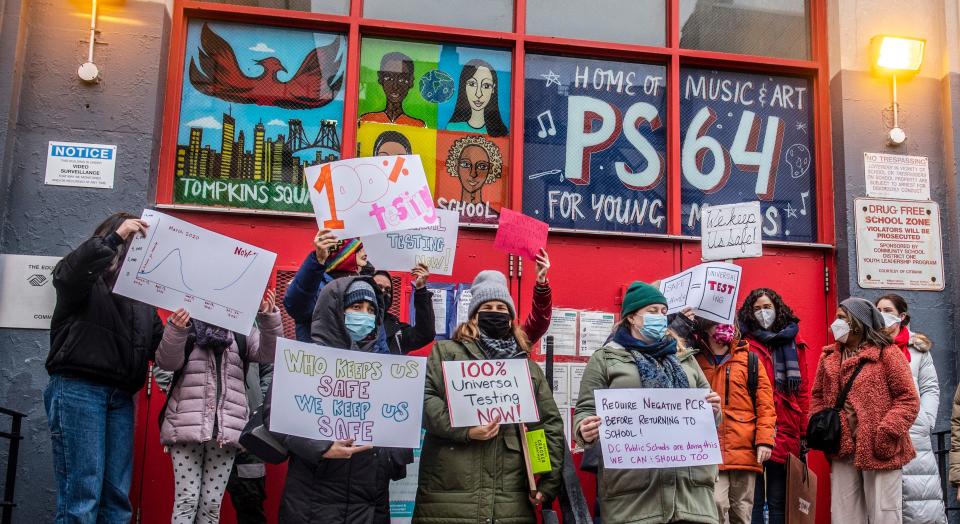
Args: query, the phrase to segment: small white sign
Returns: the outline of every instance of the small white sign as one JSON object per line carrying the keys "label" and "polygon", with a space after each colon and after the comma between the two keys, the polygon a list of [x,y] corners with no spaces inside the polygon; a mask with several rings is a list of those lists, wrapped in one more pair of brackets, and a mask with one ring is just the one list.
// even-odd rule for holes
{"label": "small white sign", "polygon": [[57,142],[50,141],[48,145],[48,151],[45,176],[45,184],[50,185],[99,188],[106,189],[113,188],[114,184],[117,146],[109,145]]}
{"label": "small white sign", "polygon": [[701,246],[703,261],[756,257],[762,256],[761,207],[759,201],[713,206],[704,206],[701,210]]}
{"label": "small white sign", "polygon": [[551,336],[553,341],[554,355],[561,355],[572,356],[576,355],[577,347],[577,319],[578,315],[576,310],[569,309],[553,308],[551,315],[551,321],[547,331],[544,335],[541,342],[541,352],[545,354],[546,350],[546,338]]}
{"label": "small white sign", "polygon": [[944,289],[944,274],[939,207],[937,203],[905,200],[888,200],[857,198],[855,204],[858,283],[863,288],[872,288],[939,291]]}
{"label": "small white sign", "polygon": [[579,342],[580,346],[579,353],[580,357],[589,357],[606,342],[613,331],[616,320],[616,314],[599,311],[579,311],[579,325],[580,333]]}
{"label": "small white sign", "polygon": [[868,197],[913,200],[930,200],[930,183],[928,157],[864,152],[864,159],[866,191]]}
{"label": "small white sign", "polygon": [[538,422],[540,418],[527,359],[506,359],[502,360],[468,360],[443,362],[443,372],[448,406],[452,427],[468,427],[485,425],[497,420],[505,424],[525,422]]}
{"label": "small white sign", "polygon": [[715,322],[726,324],[734,324],[742,269],[734,264],[719,262],[709,262],[697,266],[662,280],[660,284],[660,290],[668,301],[668,314],[676,313],[690,306],[696,315]]}
{"label": "small white sign", "polygon": [[459,222],[459,213],[456,211],[436,209],[437,223],[427,227],[392,232],[362,237],[364,248],[369,258],[376,263],[376,268],[388,271],[409,271],[418,264],[425,264],[433,275],[452,275],[457,245]]}
{"label": "small white sign", "polygon": [[49,329],[53,312],[56,302],[56,292],[52,283],[52,270],[59,261],[60,257],[0,254],[0,327],[7,328]]}
{"label": "small white sign", "polygon": [[722,456],[712,406],[706,401],[707,389],[686,389],[611,389],[594,391],[597,413],[603,421],[600,430],[600,442],[605,469],[639,469],[683,467],[722,464]]}

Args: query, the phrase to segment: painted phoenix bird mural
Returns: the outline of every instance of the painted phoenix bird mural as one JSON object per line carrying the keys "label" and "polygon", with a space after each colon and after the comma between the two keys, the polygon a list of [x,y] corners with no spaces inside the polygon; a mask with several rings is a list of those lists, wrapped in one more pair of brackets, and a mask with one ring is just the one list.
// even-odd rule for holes
{"label": "painted phoenix bird mural", "polygon": [[288,81],[281,81],[278,77],[279,73],[289,73],[277,57],[268,57],[254,61],[264,70],[257,76],[249,76],[244,73],[230,44],[204,23],[200,37],[199,68],[191,57],[189,72],[190,83],[201,93],[230,102],[295,109],[312,109],[324,106],[334,99],[342,83],[341,64],[344,58],[341,37],[326,46],[317,48],[306,55],[296,73]]}

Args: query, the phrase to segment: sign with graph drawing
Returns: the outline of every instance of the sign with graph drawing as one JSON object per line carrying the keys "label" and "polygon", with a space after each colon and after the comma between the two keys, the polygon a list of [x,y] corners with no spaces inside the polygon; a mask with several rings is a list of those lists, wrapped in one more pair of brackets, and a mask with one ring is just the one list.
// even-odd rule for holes
{"label": "sign with graph drawing", "polygon": [[237,332],[246,333],[251,329],[276,258],[275,253],[196,226],[190,223],[153,210],[144,210],[142,217],[149,225],[146,237],[137,235],[129,248],[113,291],[118,294],[155,306],[172,311],[182,307],[188,311],[193,318]]}

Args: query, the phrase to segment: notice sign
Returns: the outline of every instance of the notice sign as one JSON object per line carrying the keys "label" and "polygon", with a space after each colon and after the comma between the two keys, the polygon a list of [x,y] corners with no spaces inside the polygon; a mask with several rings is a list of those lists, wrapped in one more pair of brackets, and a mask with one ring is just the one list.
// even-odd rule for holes
{"label": "notice sign", "polygon": [[734,264],[719,262],[711,262],[699,265],[673,276],[663,279],[660,284],[660,290],[668,300],[668,314],[676,313],[690,306],[697,316],[723,324],[734,324],[742,269]]}
{"label": "notice sign", "polygon": [[928,157],[864,152],[866,191],[868,197],[916,200],[930,200],[930,183],[928,161]]}
{"label": "notice sign", "polygon": [[714,416],[711,406],[705,399],[708,389],[611,389],[594,391],[598,414],[601,418],[600,439],[605,468],[618,469],[638,469],[710,465],[723,463]]}
{"label": "notice sign", "polygon": [[57,142],[50,141],[48,145],[48,151],[44,184],[50,185],[101,188],[113,188],[115,170],[117,146],[113,145],[84,144],[80,143]]}
{"label": "notice sign", "polygon": [[538,422],[540,418],[536,402],[527,359],[506,359],[502,360],[471,360],[443,362],[443,372],[448,406],[452,427],[469,427],[483,425],[496,421],[503,423]]}
{"label": "notice sign", "polygon": [[432,226],[368,236],[362,238],[365,251],[370,259],[377,261],[377,268],[387,271],[409,271],[418,264],[425,264],[433,274],[451,275],[456,251],[459,225],[459,212],[448,210],[436,209],[437,220]]}
{"label": "notice sign", "polygon": [[709,261],[762,256],[761,207],[759,201],[752,202],[703,207],[701,211],[701,240],[702,260]]}
{"label": "notice sign", "polygon": [[56,292],[52,283],[52,272],[60,257],[3,254],[0,257],[0,327],[9,328],[49,329],[53,312],[56,302]]}
{"label": "notice sign", "polygon": [[939,206],[933,202],[858,198],[855,202],[858,264],[858,284],[864,288],[879,288],[938,291],[944,289],[944,275]]}
{"label": "notice sign", "polygon": [[343,350],[278,338],[271,401],[270,431],[320,440],[339,440],[354,439],[357,445],[371,445],[387,447],[416,448],[420,445],[426,358],[401,356]]}

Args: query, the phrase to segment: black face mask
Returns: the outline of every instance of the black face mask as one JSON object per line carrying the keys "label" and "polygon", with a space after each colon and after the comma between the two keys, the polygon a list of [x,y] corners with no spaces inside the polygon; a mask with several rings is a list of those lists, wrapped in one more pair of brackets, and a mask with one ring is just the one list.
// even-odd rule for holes
{"label": "black face mask", "polygon": [[392,289],[388,289],[386,290],[382,290],[385,306],[388,310],[392,306],[393,300],[393,296]]}
{"label": "black face mask", "polygon": [[494,339],[505,339],[512,334],[511,325],[512,316],[508,313],[489,311],[482,311],[478,313],[478,328],[487,336]]}

